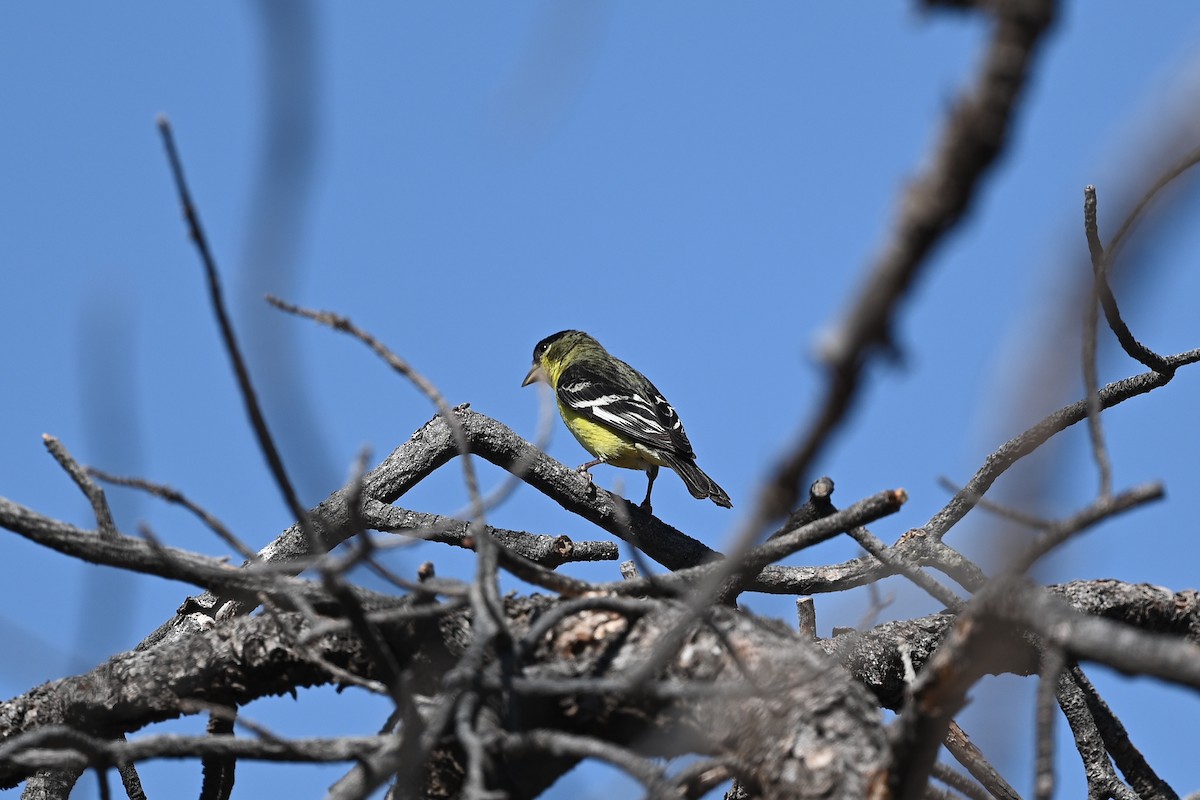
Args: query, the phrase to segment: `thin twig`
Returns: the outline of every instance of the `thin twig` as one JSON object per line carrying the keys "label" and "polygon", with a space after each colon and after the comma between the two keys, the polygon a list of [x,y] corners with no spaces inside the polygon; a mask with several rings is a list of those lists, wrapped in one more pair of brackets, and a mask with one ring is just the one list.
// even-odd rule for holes
{"label": "thin twig", "polygon": [[472,517],[478,518],[482,508],[482,500],[468,442],[446,399],[434,384],[374,336],[356,325],[349,318],[329,311],[309,309],[290,303],[272,295],[266,295],[266,302],[284,312],[310,320],[347,334],[363,343],[380,357],[396,372],[408,380],[431,401],[453,431],[462,456],[464,479],[468,492],[472,499]]}
{"label": "thin twig", "polygon": [[1145,211],[1156,196],[1175,180],[1200,162],[1200,146],[1187,154],[1160,176],[1141,198],[1127,217],[1109,243],[1108,250],[1111,259],[1113,258]]}
{"label": "thin twig", "polygon": [[1101,496],[1085,509],[1066,519],[1056,523],[1039,534],[1036,540],[1016,560],[1011,568],[1015,573],[1025,572],[1037,561],[1053,549],[1064,543],[1070,538],[1100,522],[1149,502],[1161,499],[1164,495],[1162,484],[1152,483],[1130,489],[1117,495]]}
{"label": "thin twig", "polygon": [[[306,318],[347,334],[366,345],[398,373],[413,383],[435,406],[452,431],[462,462],[464,481],[471,505],[472,524],[469,529],[477,542],[476,579],[472,584],[472,592],[478,595],[473,601],[478,615],[488,615],[497,634],[508,636],[499,594],[497,545],[490,536],[485,524],[485,509],[468,440],[460,421],[436,386],[371,334],[355,325],[349,318],[327,311],[307,309],[268,294],[266,300],[272,305],[282,311]],[[480,619],[479,631],[485,630]]]}
{"label": "thin twig", "polygon": [[[939,539],[970,511],[998,478],[1014,464],[1038,449],[1057,433],[1085,419],[1087,412],[1087,400],[1081,400],[1057,410],[1020,434],[1009,440],[987,456],[984,463],[975,474],[951,500],[927,522],[924,528],[927,535]],[[1098,391],[1102,409],[1106,409],[1163,386],[1170,382],[1178,368],[1200,361],[1200,349],[1194,349],[1168,357],[1168,372],[1151,371],[1108,384]]]}
{"label": "thin twig", "polygon": [[79,733],[80,740],[68,739],[65,726],[52,726],[34,731],[10,741],[17,746],[5,748],[4,760],[28,768],[96,763],[115,763],[167,758],[193,758],[220,755],[260,761],[302,763],[322,763],[352,761],[383,748],[395,740],[390,736],[352,736],[305,739],[211,737],[173,734],[151,734],[132,741],[116,740],[108,742]]}
{"label": "thin twig", "polygon": [[159,115],[157,123],[167,155],[190,237],[200,256],[205,272],[212,306],[230,362],[233,367],[245,409],[271,473],[293,518],[307,531],[308,527],[308,516],[287,474],[282,459],[271,435],[261,408],[226,309],[217,267],[187,184],[169,120],[165,115]]}
{"label": "thin twig", "polygon": [[181,492],[169,486],[134,477],[119,476],[91,467],[86,467],[88,474],[106,483],[139,489],[170,503],[182,506],[199,519],[225,543],[248,561],[258,561],[258,554],[235,535],[214,515],[188,498]]}
{"label": "thin twig", "polygon": [[[1003,518],[1035,530],[1045,529],[1053,525],[1052,521],[1032,514],[1028,514],[1000,503],[988,499],[982,496],[971,497],[971,500],[975,506]],[[938,481],[939,485],[953,495],[961,491],[966,491],[965,487],[955,483],[945,476],[939,476]]]}
{"label": "thin twig", "polygon": [[947,765],[938,762],[934,764],[931,773],[933,777],[972,800],[992,800],[991,795],[980,785]]}
{"label": "thin twig", "polygon": [[1107,277],[1108,260],[1098,234],[1096,189],[1090,185],[1085,188],[1085,229],[1093,271],[1095,293],[1105,314],[1106,321],[1127,354],[1150,369],[1160,372],[1170,369],[1170,365],[1164,357],[1148,348],[1136,339],[1121,317],[1116,300]]}
{"label": "thin twig", "polygon": [[964,602],[954,592],[937,581],[928,573],[886,545],[867,529],[861,526],[850,529],[847,533],[871,555],[896,572],[904,576],[926,592],[936,600],[951,609],[960,609]]}
{"label": "thin twig", "polygon": [[1111,291],[1108,287],[1104,254],[1098,231],[1095,187],[1090,185],[1085,188],[1084,216],[1085,220],[1085,231],[1092,263],[1094,279],[1085,306],[1082,342],[1082,361],[1085,397],[1087,401],[1087,420],[1093,458],[1096,463],[1099,477],[1099,493],[1101,497],[1110,497],[1112,489],[1112,470],[1100,417],[1099,385],[1097,359],[1097,347],[1098,305],[1103,290],[1111,297]]}
{"label": "thin twig", "polygon": [[953,719],[949,724],[945,742],[946,748],[957,761],[984,787],[995,800],[1021,800],[1020,796],[971,741],[967,735]]}
{"label": "thin twig", "polygon": [[661,787],[666,782],[663,770],[653,762],[637,755],[629,750],[595,738],[567,733],[555,730],[531,730],[516,734],[508,734],[500,741],[503,749],[510,752],[542,751],[551,755],[598,759],[622,770],[651,790]]}
{"label": "thin twig", "polygon": [[101,538],[112,540],[119,535],[104,492],[88,475],[87,471],[72,457],[64,445],[56,438],[48,434],[43,434],[43,442],[46,448],[87,498],[92,508]]}

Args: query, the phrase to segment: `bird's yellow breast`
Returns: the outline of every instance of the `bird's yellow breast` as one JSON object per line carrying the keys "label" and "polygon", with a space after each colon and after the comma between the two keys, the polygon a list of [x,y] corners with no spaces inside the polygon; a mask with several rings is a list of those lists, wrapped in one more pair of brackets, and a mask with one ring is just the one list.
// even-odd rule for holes
{"label": "bird's yellow breast", "polygon": [[582,446],[595,457],[603,459],[607,463],[618,467],[643,470],[652,465],[666,466],[665,462],[655,458],[650,450],[638,444],[626,440],[606,427],[594,421],[560,402],[558,408],[565,424]]}

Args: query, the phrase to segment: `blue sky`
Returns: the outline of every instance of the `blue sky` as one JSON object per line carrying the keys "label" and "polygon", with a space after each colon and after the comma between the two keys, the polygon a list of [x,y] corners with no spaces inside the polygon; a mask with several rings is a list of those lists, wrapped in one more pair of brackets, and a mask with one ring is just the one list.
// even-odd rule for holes
{"label": "blue sky", "polygon": [[[539,395],[519,388],[535,341],[564,327],[584,328],[651,377],[679,409],[702,465],[735,499],[733,512],[693,501],[673,475],[658,482],[655,512],[717,548],[752,501],[754,488],[802,428],[820,392],[812,346],[846,305],[863,270],[884,240],[898,194],[924,161],[946,110],[976,64],[987,29],[969,16],[918,13],[911,4],[612,4],[593,2],[506,5],[350,3],[307,6],[310,22],[270,39],[281,3],[0,5],[0,226],[5,278],[0,333],[8,379],[0,396],[0,496],[87,525],[88,505],[42,448],[41,433],[54,433],[82,462],[171,484],[206,506],[256,548],[290,521],[249,432],[176,202],[153,117],[168,113],[274,429],[305,500],[314,503],[342,483],[364,444],[381,458],[433,414],[428,402],[353,341],[275,312],[257,299],[265,292],[348,315],[380,337],[445,392],[532,437]],[[912,498],[902,513],[873,528],[886,541],[923,522],[947,499],[937,477],[965,480],[994,446],[1080,391],[1077,360],[1078,326],[1054,327],[1080,278],[1082,186],[1099,185],[1102,232],[1120,224],[1105,203],[1127,184],[1156,137],[1196,104],[1198,5],[1071,2],[1043,53],[1008,152],[965,224],[941,247],[898,323],[904,363],[875,369],[847,430],[817,465],[837,481],[839,502],[902,485]],[[0,634],[27,655],[0,666],[4,694],[89,667],[138,642],[192,589],[73,562],[8,535],[0,537]],[[1064,550],[1039,576],[1044,580],[1109,577],[1195,588],[1193,522],[1184,499],[1197,492],[1197,376],[1185,370],[1172,385],[1106,416],[1117,487],[1164,479],[1168,501],[1104,525]],[[1122,304],[1135,333],[1163,353],[1198,347],[1195,203],[1156,231]],[[1195,695],[1094,670],[1096,679],[1152,764],[1182,792],[1200,787],[1179,728],[1200,713]],[[1022,792],[1030,788],[1029,681],[990,681],[963,722]],[[312,692],[245,710],[285,734],[373,731],[383,717],[374,701]],[[143,521],[173,545],[222,554],[220,543],[181,513],[117,489],[109,492],[124,531]],[[1082,431],[1070,432],[1047,465],[1055,480],[1049,513],[1064,515],[1088,502],[1096,486]],[[603,537],[531,490],[522,490],[490,521],[537,532]],[[238,774],[241,797],[289,784],[295,797],[316,797],[341,769],[246,767]],[[400,502],[448,514],[466,501],[454,468]],[[972,514],[949,539],[973,554],[1001,548],[1006,529]],[[868,597],[817,598],[820,632],[861,619]],[[144,769],[149,790],[169,779],[188,797],[199,769],[165,764]],[[431,545],[397,558],[402,571],[430,558],[448,575],[468,561]],[[571,796],[602,796],[622,779],[600,770],[575,778]],[[936,610],[922,597],[891,581],[895,615]],[[640,498],[642,476],[600,467],[596,480]],[[1077,757],[1062,739],[1063,796],[1082,796]],[[548,452],[573,466],[587,457],[559,425]],[[1106,382],[1140,371],[1108,346],[1099,371]],[[854,555],[851,545],[834,542],[798,562],[821,563]],[[277,40],[307,43],[308,58],[272,57]],[[1033,368],[1045,364],[1065,378],[1048,397]],[[791,618],[787,600],[752,600],[756,611]],[[1016,701],[989,702],[996,685],[1019,684]],[[615,564],[575,572],[611,578]]]}

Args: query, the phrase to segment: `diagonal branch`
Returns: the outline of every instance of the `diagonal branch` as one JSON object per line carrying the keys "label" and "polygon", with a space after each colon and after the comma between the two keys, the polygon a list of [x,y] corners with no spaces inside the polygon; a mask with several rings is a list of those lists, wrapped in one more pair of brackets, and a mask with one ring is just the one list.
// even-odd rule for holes
{"label": "diagonal branch", "polygon": [[211,302],[231,364],[234,370],[242,399],[260,448],[267,461],[271,473],[293,518],[303,522],[306,518],[305,510],[287,474],[280,455],[269,430],[225,306],[218,270],[187,184],[169,120],[165,115],[159,117],[157,123],[167,155],[190,237],[200,256],[205,272]]}
{"label": "diagonal branch", "polygon": [[[926,534],[939,540],[978,503],[995,481],[1016,462],[1035,451],[1057,433],[1085,419],[1088,413],[1088,400],[1084,399],[1059,409],[1025,431],[1009,440],[987,456],[983,465],[943,508],[936,513],[924,527]],[[1169,370],[1165,372],[1147,372],[1106,385],[1098,393],[1101,408],[1106,409],[1163,386],[1170,382],[1177,368],[1200,361],[1200,348],[1167,357]]]}
{"label": "diagonal branch", "polygon": [[960,97],[944,125],[936,149],[927,169],[911,182],[899,205],[898,221],[842,321],[822,342],[820,352],[828,377],[824,396],[813,422],[760,495],[754,520],[764,526],[771,520],[785,515],[796,503],[800,485],[812,463],[844,421],[858,391],[864,369],[873,353],[891,347],[891,332],[900,303],[907,296],[932,252],[967,213],[991,167],[1004,149],[1039,46],[1053,21],[1056,4],[1052,0],[988,4],[986,9],[995,15],[993,33],[975,81]]}
{"label": "diagonal branch", "polygon": [[107,540],[119,536],[104,490],[93,481],[85,468],[81,467],[58,439],[45,433],[42,438],[46,448],[72,479],[88,499],[97,522],[99,536]]}
{"label": "diagonal branch", "polygon": [[1085,706],[1105,749],[1127,780],[1137,796],[1143,798],[1160,798],[1164,800],[1177,800],[1178,795],[1153,769],[1139,750],[1133,745],[1124,726],[1101,697],[1078,665],[1073,665],[1064,678],[1070,680]]}

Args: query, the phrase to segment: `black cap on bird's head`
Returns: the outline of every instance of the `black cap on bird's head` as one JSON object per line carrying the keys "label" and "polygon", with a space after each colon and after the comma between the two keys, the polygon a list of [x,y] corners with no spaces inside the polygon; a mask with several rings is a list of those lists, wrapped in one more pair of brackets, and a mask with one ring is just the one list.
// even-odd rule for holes
{"label": "black cap on bird's head", "polygon": [[533,351],[532,367],[521,385],[526,386],[539,380],[546,381],[544,366],[546,355],[553,347],[555,351],[555,358],[560,361],[562,356],[579,344],[586,342],[590,342],[599,346],[591,336],[583,331],[573,330],[564,330],[547,337],[538,342]]}
{"label": "black cap on bird's head", "polygon": [[584,335],[582,331],[568,330],[564,330],[547,337],[538,342],[533,351],[533,361],[538,362],[555,343],[569,337],[574,338],[573,334]]}

